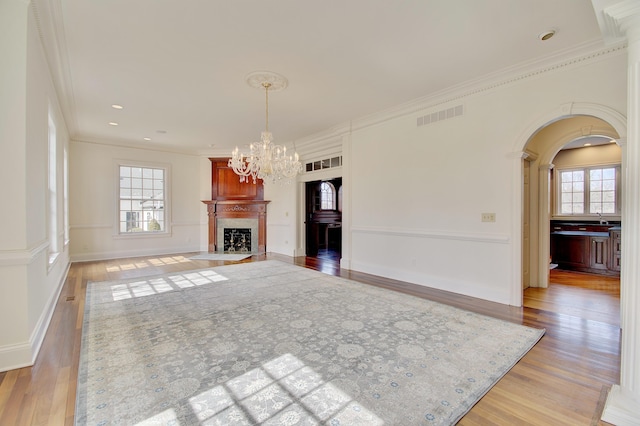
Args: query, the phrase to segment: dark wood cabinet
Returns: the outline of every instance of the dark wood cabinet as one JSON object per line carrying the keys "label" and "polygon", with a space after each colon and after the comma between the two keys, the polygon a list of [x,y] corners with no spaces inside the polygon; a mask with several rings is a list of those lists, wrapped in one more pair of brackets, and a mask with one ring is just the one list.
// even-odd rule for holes
{"label": "dark wood cabinet", "polygon": [[552,223],[551,230],[551,253],[552,263],[557,264],[559,268],[584,272],[604,274],[619,274],[620,268],[620,236],[619,225],[572,223]]}
{"label": "dark wood cabinet", "polygon": [[609,261],[610,257],[609,246],[609,236],[605,237],[590,237],[590,260],[589,267],[593,269],[605,270],[609,269]]}
{"label": "dark wood cabinet", "polygon": [[621,230],[611,230],[610,233],[611,255],[610,269],[614,271],[620,271],[621,265]]}
{"label": "dark wood cabinet", "polygon": [[563,268],[574,269],[581,269],[588,268],[590,263],[589,242],[584,236],[578,235],[551,234],[551,251],[552,261]]}

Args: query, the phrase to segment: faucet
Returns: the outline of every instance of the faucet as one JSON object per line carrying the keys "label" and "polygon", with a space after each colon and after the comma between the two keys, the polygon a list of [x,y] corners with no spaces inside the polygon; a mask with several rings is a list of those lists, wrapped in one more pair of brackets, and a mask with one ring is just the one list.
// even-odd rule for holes
{"label": "faucet", "polygon": [[601,213],[599,212],[597,212],[598,216],[599,216],[599,220],[600,224],[606,225],[607,223],[608,225],[608,221],[604,220]]}

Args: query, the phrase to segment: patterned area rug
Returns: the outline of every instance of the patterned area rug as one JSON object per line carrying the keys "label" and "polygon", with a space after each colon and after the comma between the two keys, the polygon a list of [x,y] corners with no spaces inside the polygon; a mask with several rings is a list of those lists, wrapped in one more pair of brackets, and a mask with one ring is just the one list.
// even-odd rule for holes
{"label": "patterned area rug", "polygon": [[256,424],[277,425],[446,425],[455,423],[542,337],[544,331],[506,322],[415,297],[357,283],[277,261],[270,260],[152,277],[139,280],[88,283],[76,407],[76,425],[252,425]]}
{"label": "patterned area rug", "polygon": [[250,257],[253,255],[250,253],[242,253],[244,254],[236,253],[202,253],[191,257],[188,259],[195,260],[212,260],[233,261],[237,261],[245,259]]}

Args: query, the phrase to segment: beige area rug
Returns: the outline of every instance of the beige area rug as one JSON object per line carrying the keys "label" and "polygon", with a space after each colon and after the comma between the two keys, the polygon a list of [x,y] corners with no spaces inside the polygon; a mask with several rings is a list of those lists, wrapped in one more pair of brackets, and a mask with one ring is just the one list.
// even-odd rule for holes
{"label": "beige area rug", "polygon": [[195,260],[212,260],[233,261],[237,261],[245,259],[250,257],[253,255],[250,253],[203,253],[191,257],[188,259]]}
{"label": "beige area rug", "polygon": [[542,336],[544,331],[506,322],[415,297],[370,286],[277,261],[271,260],[151,277],[145,279],[88,283],[84,322],[76,410],[76,425],[370,425],[448,425],[456,423]]}

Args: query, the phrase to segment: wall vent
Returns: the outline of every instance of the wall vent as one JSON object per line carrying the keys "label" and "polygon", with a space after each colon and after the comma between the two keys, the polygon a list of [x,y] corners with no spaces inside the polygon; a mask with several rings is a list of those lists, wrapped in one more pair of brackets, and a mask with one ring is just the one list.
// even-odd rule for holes
{"label": "wall vent", "polygon": [[318,160],[306,163],[306,167],[305,171],[308,172],[331,168],[338,167],[342,166],[342,156],[336,156],[338,157],[327,158],[329,159]]}
{"label": "wall vent", "polygon": [[431,113],[417,118],[417,127],[421,126],[426,125],[458,116],[463,115],[463,105],[460,105],[443,110]]}

